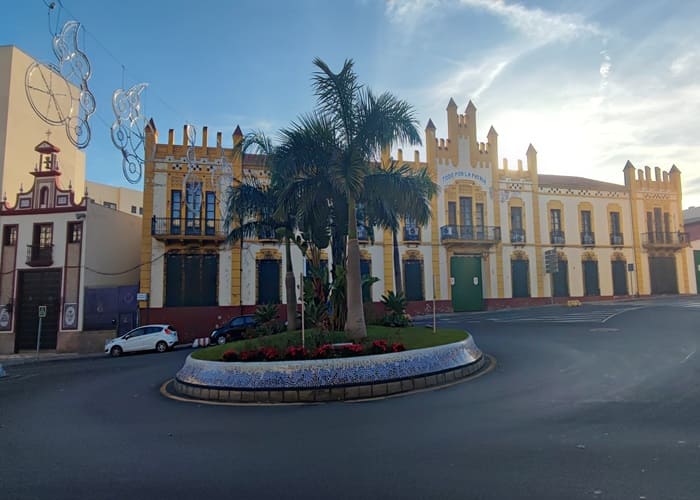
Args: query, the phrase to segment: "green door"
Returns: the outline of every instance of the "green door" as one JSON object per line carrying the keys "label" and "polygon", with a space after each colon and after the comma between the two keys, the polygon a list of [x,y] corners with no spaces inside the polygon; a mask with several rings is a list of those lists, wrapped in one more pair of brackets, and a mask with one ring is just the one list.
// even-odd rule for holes
{"label": "green door", "polygon": [[452,256],[450,263],[451,291],[453,309],[455,312],[470,311],[483,310],[483,293],[481,263],[481,257],[477,256]]}
{"label": "green door", "polygon": [[529,265],[529,260],[512,260],[511,263],[512,289],[512,294],[513,298],[524,297],[530,297],[529,288],[529,273],[528,269]]}
{"label": "green door", "polygon": [[616,260],[611,262],[612,266],[613,290],[613,295],[618,296],[628,295],[627,282],[627,265],[625,261]]}
{"label": "green door", "polygon": [[584,296],[599,296],[600,294],[599,286],[598,265],[597,261],[582,261],[584,284]]}
{"label": "green door", "polygon": [[694,253],[694,257],[696,280],[696,284],[698,291],[699,294],[700,292],[700,250],[695,250]]}
{"label": "green door", "polygon": [[553,297],[569,297],[568,278],[568,262],[565,260],[559,260],[557,273],[551,273],[552,279]]}

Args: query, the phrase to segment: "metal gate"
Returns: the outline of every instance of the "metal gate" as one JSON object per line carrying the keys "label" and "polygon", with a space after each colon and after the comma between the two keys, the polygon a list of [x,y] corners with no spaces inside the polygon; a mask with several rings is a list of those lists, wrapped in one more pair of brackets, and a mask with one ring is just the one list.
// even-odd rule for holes
{"label": "metal gate", "polygon": [[584,296],[599,296],[600,294],[599,286],[598,265],[597,261],[589,261],[582,261],[583,268],[584,286]]}
{"label": "metal gate", "polygon": [[626,261],[617,260],[611,262],[612,266],[613,295],[617,296],[628,295]]}
{"label": "metal gate", "polygon": [[57,336],[59,321],[59,309],[61,290],[61,270],[52,270],[20,271],[18,282],[17,325],[15,341],[15,350],[36,349],[38,326],[38,306],[43,305],[47,306],[47,312],[46,317],[42,319],[42,328],[40,349],[55,349],[57,344]]}
{"label": "metal gate", "polygon": [[674,257],[655,257],[649,256],[649,266],[651,286],[651,294],[678,294],[678,286],[676,270],[676,263]]}
{"label": "metal gate", "polygon": [[451,293],[453,309],[456,312],[482,310],[484,306],[483,301],[482,273],[481,268],[481,256],[453,256],[450,261]]}
{"label": "metal gate", "polygon": [[529,286],[529,260],[512,260],[511,263],[512,291],[512,295],[514,298],[521,297],[530,297]]}

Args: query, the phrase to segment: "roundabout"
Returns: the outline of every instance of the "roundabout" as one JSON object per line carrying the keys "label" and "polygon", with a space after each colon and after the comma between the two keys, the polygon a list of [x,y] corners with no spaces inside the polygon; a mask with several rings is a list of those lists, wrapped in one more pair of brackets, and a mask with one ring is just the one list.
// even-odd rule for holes
{"label": "roundabout", "polygon": [[433,347],[375,355],[312,360],[259,362],[228,362],[197,359],[190,354],[172,382],[171,391],[178,395],[199,400],[241,403],[308,403],[328,401],[339,401],[380,397],[448,384],[472,375],[488,366],[488,359],[477,346],[471,335],[463,341]]}

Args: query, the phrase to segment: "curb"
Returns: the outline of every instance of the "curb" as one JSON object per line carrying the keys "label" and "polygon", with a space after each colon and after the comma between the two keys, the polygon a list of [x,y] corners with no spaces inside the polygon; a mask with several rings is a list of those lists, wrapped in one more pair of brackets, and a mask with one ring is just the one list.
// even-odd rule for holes
{"label": "curb", "polygon": [[248,406],[258,404],[270,405],[307,404],[342,401],[353,402],[379,399],[446,387],[475,377],[492,370],[496,363],[494,358],[485,354],[476,361],[468,365],[441,372],[405,379],[378,382],[373,384],[353,385],[338,387],[332,387],[278,390],[230,390],[198,386],[181,382],[176,378],[164,384],[160,392],[167,397],[179,401],[186,402]]}

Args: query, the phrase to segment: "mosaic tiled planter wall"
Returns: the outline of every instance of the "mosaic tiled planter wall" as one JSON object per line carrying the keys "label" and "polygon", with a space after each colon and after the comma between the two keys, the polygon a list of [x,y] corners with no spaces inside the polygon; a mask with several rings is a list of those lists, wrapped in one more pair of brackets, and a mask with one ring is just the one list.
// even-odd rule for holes
{"label": "mosaic tiled planter wall", "polygon": [[[356,392],[348,389],[362,387],[384,386],[385,390],[365,392],[354,397],[364,397],[405,391],[452,381],[474,372],[484,364],[484,357],[471,336],[463,341],[430,348],[378,355],[318,360],[268,362],[222,362],[198,360],[189,355],[181,370],[177,373],[174,385],[176,391],[191,396],[207,399],[244,401],[305,401],[302,392],[313,391],[312,400],[351,399]],[[412,382],[417,379],[424,379],[424,384]],[[390,392],[388,384],[393,384],[394,390]],[[296,396],[286,394],[296,391]]]}

